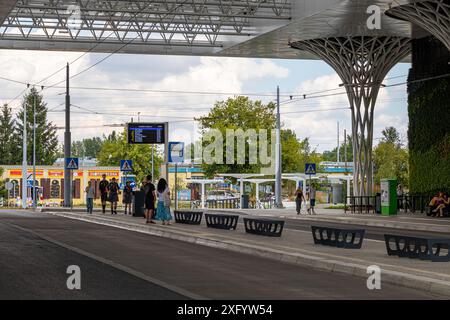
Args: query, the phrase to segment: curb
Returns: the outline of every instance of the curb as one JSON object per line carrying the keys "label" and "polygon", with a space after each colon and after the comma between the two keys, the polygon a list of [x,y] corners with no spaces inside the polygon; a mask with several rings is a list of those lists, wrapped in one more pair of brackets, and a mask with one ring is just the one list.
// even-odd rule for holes
{"label": "curb", "polygon": [[[368,278],[367,267],[369,266],[364,265],[339,261],[316,256],[297,253],[290,254],[279,250],[266,248],[230,241],[221,241],[203,238],[186,233],[175,231],[159,230],[143,225],[142,226],[119,221],[113,221],[102,218],[90,216],[78,216],[70,213],[52,212],[46,212],[52,215],[71,219],[94,223],[101,225],[113,227],[181,241],[214,248],[222,249],[269,259],[282,262],[311,268],[315,270],[333,272],[365,278]],[[414,275],[392,270],[382,269],[382,281],[388,283],[419,290],[427,292],[432,294],[443,295],[450,297],[450,281],[439,280],[423,276]]]}

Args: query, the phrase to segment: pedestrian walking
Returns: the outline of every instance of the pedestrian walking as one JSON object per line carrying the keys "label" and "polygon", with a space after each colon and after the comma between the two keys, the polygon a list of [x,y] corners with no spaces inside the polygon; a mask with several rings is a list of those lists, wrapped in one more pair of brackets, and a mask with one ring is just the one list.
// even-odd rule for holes
{"label": "pedestrian walking", "polygon": [[303,191],[300,187],[298,187],[295,193],[296,211],[298,215],[301,214],[301,210],[302,202],[305,201],[306,203],[305,197]]}
{"label": "pedestrian walking", "polygon": [[155,198],[156,200],[155,188],[154,184],[152,182],[152,175],[148,175],[145,180],[142,188],[144,192],[145,206],[145,213],[146,223],[154,223],[152,224],[156,223],[153,221],[155,212]]}
{"label": "pedestrian walking", "polygon": [[115,178],[112,178],[112,180],[109,184],[107,190],[108,188],[109,196],[109,200],[111,203],[111,214],[113,214],[117,215],[117,204],[119,200],[118,196],[119,194],[119,186],[117,183]]}
{"label": "pedestrian walking", "polygon": [[165,179],[161,178],[158,183],[157,188],[157,195],[158,199],[156,217],[155,215],[155,220],[161,220],[163,225],[171,225],[170,221],[172,220],[172,216],[170,212],[170,206],[171,202],[170,197],[170,193],[167,181]]}
{"label": "pedestrian walking", "polygon": [[316,195],[316,191],[313,185],[311,185],[309,191],[308,196],[310,204],[310,208],[308,209],[308,213],[311,214],[315,214]]}
{"label": "pedestrian walking", "polygon": [[88,181],[88,184],[86,188],[85,187],[86,197],[87,213],[92,214],[93,212],[94,198],[95,194],[95,190],[93,186],[91,181]]}
{"label": "pedestrian walking", "polygon": [[102,174],[102,179],[99,184],[99,188],[100,192],[102,207],[102,213],[105,214],[106,210],[106,205],[108,198],[108,187],[109,183],[106,179],[106,174]]}
{"label": "pedestrian walking", "polygon": [[132,212],[131,207],[132,202],[133,190],[131,186],[131,182],[129,181],[127,181],[123,191],[123,203],[125,207],[125,211],[124,213],[126,216],[128,211],[129,212],[131,216]]}

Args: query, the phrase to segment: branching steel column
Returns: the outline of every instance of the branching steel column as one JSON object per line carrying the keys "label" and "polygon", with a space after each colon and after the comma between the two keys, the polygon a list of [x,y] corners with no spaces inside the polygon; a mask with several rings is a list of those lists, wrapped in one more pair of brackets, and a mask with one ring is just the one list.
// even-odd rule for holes
{"label": "branching steel column", "polygon": [[387,15],[399,19],[408,21],[419,26],[427,31],[443,42],[446,47],[450,50],[450,0],[429,0],[425,1],[413,0],[410,3],[393,7],[386,12]]}
{"label": "branching steel column", "polygon": [[318,56],[329,64],[338,74],[344,83],[350,104],[352,121],[353,153],[354,169],[354,196],[372,195],[372,155],[373,133],[373,119],[375,103],[383,80],[391,68],[410,52],[410,42],[409,38],[386,36],[381,37],[358,36],[349,36],[307,40],[290,43],[293,48],[307,51]]}

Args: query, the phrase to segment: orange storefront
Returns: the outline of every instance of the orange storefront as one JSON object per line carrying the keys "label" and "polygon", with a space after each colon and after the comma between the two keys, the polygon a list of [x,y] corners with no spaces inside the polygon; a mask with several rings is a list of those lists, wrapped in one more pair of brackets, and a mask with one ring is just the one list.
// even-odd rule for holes
{"label": "orange storefront", "polygon": [[[44,205],[60,205],[64,197],[64,169],[60,167],[48,166],[39,166],[36,170],[36,178],[35,185],[40,188],[40,202]],[[99,199],[99,193],[98,186],[103,174],[106,174],[108,181],[114,177],[120,181],[121,177],[120,167],[81,167],[80,170],[74,170],[72,182],[73,184],[73,201],[75,205],[85,203],[85,195],[84,190],[89,180],[92,181],[96,190],[94,198]],[[14,187],[9,193],[9,197],[12,201],[22,197],[22,169],[18,166],[1,166],[4,170],[2,179],[12,182]],[[33,169],[28,169],[29,180],[32,180],[31,176],[33,172]],[[27,197],[31,196],[30,189],[29,191]]]}

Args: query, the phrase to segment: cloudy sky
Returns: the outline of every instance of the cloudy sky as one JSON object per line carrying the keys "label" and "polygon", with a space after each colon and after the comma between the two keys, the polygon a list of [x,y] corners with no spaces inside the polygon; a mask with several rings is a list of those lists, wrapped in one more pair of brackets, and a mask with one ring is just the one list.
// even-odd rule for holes
{"label": "cloudy sky", "polygon": [[[299,98],[290,103],[288,95],[299,95],[330,89],[339,89],[330,93],[343,92],[338,86],[341,82],[335,72],[322,61],[252,59],[173,56],[115,55],[91,69],[72,79],[71,87],[120,88],[171,91],[187,91],[196,93],[106,91],[73,89],[71,95],[72,109],[73,140],[107,134],[115,128],[111,125],[127,123],[133,117],[136,122],[140,113],[140,121],[170,121],[170,139],[189,142],[198,130],[192,117],[206,114],[215,101],[224,99],[235,94],[252,94],[251,98],[267,102],[275,99],[276,86],[280,85],[283,103],[281,108],[283,127],[295,130],[299,138],[310,137],[313,144],[320,151],[332,149],[336,144],[337,121],[340,122],[342,141],[344,128],[350,130],[350,114],[348,110],[328,110],[348,107],[347,95],[339,95],[303,100]],[[0,50],[0,76],[29,83],[35,83],[45,78],[69,62],[79,58],[82,53],[72,53]],[[406,138],[407,122],[407,101],[406,86],[381,89],[375,113],[374,136],[378,139],[384,126],[395,126]],[[44,98],[50,110],[49,119],[59,127],[64,127],[64,82],[57,87],[44,90]],[[13,100],[26,86],[0,79],[0,104],[7,103],[17,112],[21,99]],[[86,54],[71,65],[71,75],[76,74],[104,58],[106,54]],[[386,85],[405,81],[410,64],[398,64],[390,73]],[[46,87],[64,80],[64,72],[60,72],[43,83]],[[63,130],[59,130],[59,139],[63,141]],[[204,92],[215,94],[200,94]]]}

